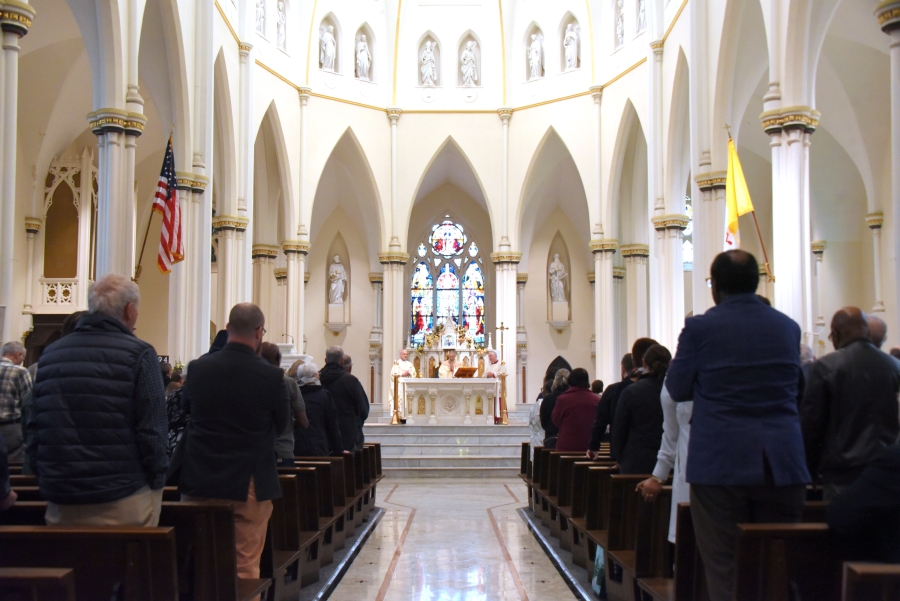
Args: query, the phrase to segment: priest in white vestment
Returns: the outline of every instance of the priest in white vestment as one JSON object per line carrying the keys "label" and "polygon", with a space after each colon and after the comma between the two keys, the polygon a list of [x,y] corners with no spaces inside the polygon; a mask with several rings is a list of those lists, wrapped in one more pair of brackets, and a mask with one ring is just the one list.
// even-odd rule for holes
{"label": "priest in white vestment", "polygon": [[445,379],[454,378],[457,370],[461,366],[457,361],[456,352],[453,350],[448,351],[447,359],[440,365],[439,372],[439,378]]}
{"label": "priest in white vestment", "polygon": [[394,363],[391,370],[391,376],[408,377],[416,377],[416,371],[413,363],[408,360],[408,350],[403,348],[400,352],[400,360],[395,362]]}
{"label": "priest in white vestment", "polygon": [[498,358],[496,351],[492,350],[488,352],[486,363],[485,364],[483,377],[488,378],[497,378],[500,374],[501,363]]}

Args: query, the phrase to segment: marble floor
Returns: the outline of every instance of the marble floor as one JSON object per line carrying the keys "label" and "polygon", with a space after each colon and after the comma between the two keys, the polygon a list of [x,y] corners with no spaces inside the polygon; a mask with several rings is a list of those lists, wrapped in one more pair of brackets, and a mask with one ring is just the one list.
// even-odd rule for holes
{"label": "marble floor", "polygon": [[414,601],[572,600],[574,596],[515,510],[527,504],[525,487],[520,481],[495,479],[393,480],[387,478],[379,484],[377,505],[385,509],[385,514],[330,598],[338,600]]}

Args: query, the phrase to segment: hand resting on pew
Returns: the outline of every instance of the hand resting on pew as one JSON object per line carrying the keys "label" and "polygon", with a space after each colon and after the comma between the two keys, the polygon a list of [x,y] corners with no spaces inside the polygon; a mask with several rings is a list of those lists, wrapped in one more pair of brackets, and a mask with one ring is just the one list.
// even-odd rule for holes
{"label": "hand resting on pew", "polygon": [[645,502],[653,502],[663,489],[663,482],[653,476],[638,483],[636,487],[635,491],[641,493]]}

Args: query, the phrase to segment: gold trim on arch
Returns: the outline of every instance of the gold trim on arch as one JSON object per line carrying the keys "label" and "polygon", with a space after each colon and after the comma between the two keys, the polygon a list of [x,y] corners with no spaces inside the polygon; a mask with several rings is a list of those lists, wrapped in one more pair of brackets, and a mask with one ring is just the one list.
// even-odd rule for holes
{"label": "gold trim on arch", "polygon": [[312,45],[313,41],[312,36],[315,22],[318,0],[314,0],[310,20],[309,34],[307,48],[307,57],[306,66],[305,85],[309,86],[310,65],[312,50]]}
{"label": "gold trim on arch", "polygon": [[398,0],[397,15],[395,31],[394,57],[392,91],[392,106],[396,106],[397,102],[397,81],[398,59],[400,32],[400,26],[402,10],[402,0]]}
{"label": "gold trim on arch", "polygon": [[589,36],[591,44],[591,68],[592,66],[591,75],[591,81],[595,81],[596,77],[595,70],[596,72],[595,65],[596,61],[594,60],[595,56],[594,36],[593,29],[593,24],[591,16],[590,4],[590,0],[585,0],[588,20]]}
{"label": "gold trim on arch", "polygon": [[504,107],[507,103],[507,73],[506,56],[505,35],[505,31],[503,19],[502,0],[498,0],[500,27],[501,47],[502,77],[503,103]]}
{"label": "gold trim on arch", "polygon": [[241,46],[241,42],[240,39],[223,9],[217,0],[215,0],[214,4],[227,27],[238,46]]}

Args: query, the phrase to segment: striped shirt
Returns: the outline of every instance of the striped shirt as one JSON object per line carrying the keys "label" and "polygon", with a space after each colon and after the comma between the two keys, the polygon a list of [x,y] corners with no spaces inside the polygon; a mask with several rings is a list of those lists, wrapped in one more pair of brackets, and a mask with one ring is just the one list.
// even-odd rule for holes
{"label": "striped shirt", "polygon": [[17,365],[5,357],[0,357],[0,424],[21,418],[22,399],[32,390],[32,381],[27,369]]}

